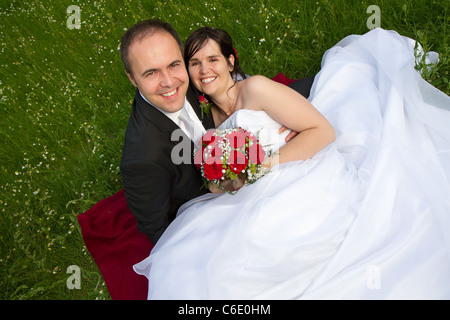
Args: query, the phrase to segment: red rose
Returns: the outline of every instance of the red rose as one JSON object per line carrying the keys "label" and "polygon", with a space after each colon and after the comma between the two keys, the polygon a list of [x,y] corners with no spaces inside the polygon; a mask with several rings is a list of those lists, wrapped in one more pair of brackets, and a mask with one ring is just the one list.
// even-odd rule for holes
{"label": "red rose", "polygon": [[221,148],[221,144],[223,144],[223,138],[219,136],[214,136],[209,144],[207,145],[206,150],[208,156],[219,157],[223,155],[223,151]]}
{"label": "red rose", "polygon": [[249,161],[256,164],[260,164],[264,161],[266,154],[264,150],[260,144],[258,143],[253,143],[248,149],[248,153]]}
{"label": "red rose", "polygon": [[239,174],[240,173],[247,167],[248,161],[248,160],[244,153],[243,153],[239,151],[232,150],[230,153],[229,160],[228,158],[228,163],[232,172]]}
{"label": "red rose", "polygon": [[236,57],[237,60],[238,58],[238,56],[237,51],[234,47],[233,49]]}
{"label": "red rose", "polygon": [[200,104],[203,105],[208,105],[209,103],[208,99],[203,95],[200,95],[199,100]]}
{"label": "red rose", "polygon": [[212,144],[207,147],[211,147],[210,152],[209,151],[210,156],[217,157],[221,157],[223,154],[223,152],[218,143],[214,143]]}
{"label": "red rose", "polygon": [[213,142],[215,140],[215,136],[213,135],[217,132],[216,131],[215,129],[210,129],[205,133],[199,141],[199,144],[203,145],[201,146],[206,146]]}
{"label": "red rose", "polygon": [[239,148],[243,146],[245,144],[246,140],[246,136],[244,132],[245,131],[238,130],[240,131],[234,131],[230,133],[227,134],[226,137],[230,142],[231,147],[234,148]]}
{"label": "red rose", "polygon": [[222,163],[220,159],[216,157],[210,157],[205,161],[204,168],[204,174],[207,180],[220,179],[223,175],[222,169],[223,171]]}

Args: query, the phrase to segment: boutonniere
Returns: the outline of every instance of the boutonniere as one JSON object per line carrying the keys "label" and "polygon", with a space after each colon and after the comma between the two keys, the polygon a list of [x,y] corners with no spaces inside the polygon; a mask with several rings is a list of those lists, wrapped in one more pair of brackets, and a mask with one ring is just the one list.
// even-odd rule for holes
{"label": "boutonniere", "polygon": [[205,114],[205,116],[209,116],[210,110],[212,103],[209,102],[204,95],[200,95],[199,100],[201,110],[202,120]]}

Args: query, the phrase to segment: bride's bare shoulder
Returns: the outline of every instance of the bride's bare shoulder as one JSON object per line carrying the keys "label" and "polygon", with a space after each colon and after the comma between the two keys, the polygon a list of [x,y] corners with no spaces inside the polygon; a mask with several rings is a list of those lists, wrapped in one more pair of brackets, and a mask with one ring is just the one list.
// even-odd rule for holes
{"label": "bride's bare shoulder", "polygon": [[258,110],[261,109],[261,102],[264,98],[264,92],[267,91],[267,86],[266,82],[271,80],[259,75],[255,75],[248,78],[239,82],[239,87],[240,91],[238,104],[242,105],[246,109],[254,109]]}
{"label": "bride's bare shoulder", "polygon": [[258,87],[262,85],[264,85],[271,84],[269,83],[273,81],[262,75],[255,75],[241,81],[242,84],[250,88],[254,86]]}
{"label": "bride's bare shoulder", "polygon": [[269,91],[267,91],[274,83],[272,80],[264,76],[260,75],[254,75],[242,81],[241,80],[241,85],[242,91],[246,94],[254,95],[257,94],[257,95],[266,93]]}

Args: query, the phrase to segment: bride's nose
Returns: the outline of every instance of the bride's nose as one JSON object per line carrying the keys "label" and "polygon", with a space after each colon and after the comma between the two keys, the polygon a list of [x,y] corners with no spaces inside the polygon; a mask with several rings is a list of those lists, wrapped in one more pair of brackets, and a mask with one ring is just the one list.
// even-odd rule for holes
{"label": "bride's nose", "polygon": [[206,74],[208,70],[207,66],[205,64],[201,64],[200,67],[199,71],[201,75],[202,74]]}

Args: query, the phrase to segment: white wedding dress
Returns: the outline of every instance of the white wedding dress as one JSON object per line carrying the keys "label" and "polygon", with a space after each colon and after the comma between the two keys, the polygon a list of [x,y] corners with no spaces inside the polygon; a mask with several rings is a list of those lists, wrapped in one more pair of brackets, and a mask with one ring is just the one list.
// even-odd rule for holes
{"label": "white wedding dress", "polygon": [[[450,98],[424,81],[415,69],[414,41],[391,31],[375,29],[362,36],[349,36],[327,51],[323,58],[321,72],[316,76],[309,101],[326,116],[336,129],[337,140],[309,160],[286,163],[278,166],[254,184],[245,186],[237,194],[207,195],[190,201],[181,208],[178,215],[154,247],[149,257],[134,266],[134,271],[149,278],[148,299],[450,299]],[[262,111],[240,110],[232,115],[221,127],[228,128],[239,126],[260,134],[260,139],[267,150],[277,150],[284,142],[284,136],[276,134],[280,125]]]}

